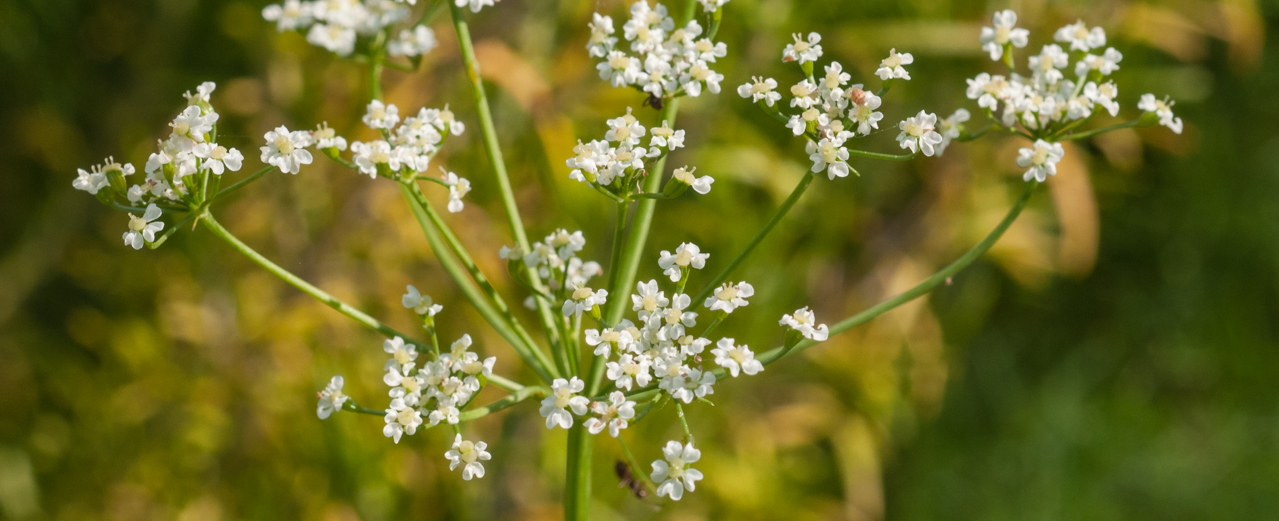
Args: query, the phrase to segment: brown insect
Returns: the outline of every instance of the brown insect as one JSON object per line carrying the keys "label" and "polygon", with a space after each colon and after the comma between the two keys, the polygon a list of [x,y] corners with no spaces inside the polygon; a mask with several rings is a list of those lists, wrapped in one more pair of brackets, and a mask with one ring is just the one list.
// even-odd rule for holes
{"label": "brown insect", "polygon": [[654,95],[650,94],[648,98],[644,101],[643,105],[652,108],[656,110],[661,110],[664,106],[663,99]]}
{"label": "brown insect", "polygon": [[643,481],[638,479],[633,475],[630,467],[623,460],[618,460],[615,465],[615,471],[620,481],[619,488],[629,487],[636,498],[640,499],[644,499],[648,496],[648,491]]}

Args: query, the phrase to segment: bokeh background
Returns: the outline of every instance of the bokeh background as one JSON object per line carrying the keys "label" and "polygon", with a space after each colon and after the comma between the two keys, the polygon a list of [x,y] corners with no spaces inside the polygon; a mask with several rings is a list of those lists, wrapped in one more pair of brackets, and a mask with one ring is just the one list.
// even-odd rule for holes
{"label": "bokeh background", "polygon": [[[1117,75],[1127,116],[1145,91],[1172,95],[1187,128],[1180,137],[1160,128],[1121,131],[1071,146],[1060,170],[991,254],[934,293],[753,377],[723,382],[708,405],[690,409],[707,479],[679,504],[632,498],[611,472],[618,445],[600,437],[594,486],[598,519],[1008,519],[1268,519],[1279,515],[1279,170],[1273,158],[1279,147],[1279,55],[1268,32],[1279,22],[1279,5],[1266,1],[939,1],[732,0],[720,35],[729,45],[724,94],[686,102],[679,117],[690,146],[672,158],[717,178],[713,193],[660,205],[641,278],[659,277],[656,252],[691,240],[710,253],[712,271],[742,247],[807,168],[802,143],[731,91],[753,75],[771,75],[789,86],[799,75],[777,59],[791,31],[820,31],[827,54],[863,81],[890,47],[915,53],[914,78],[884,99],[888,123],[925,109],[945,114],[964,106],[964,78],[998,67],[980,53],[977,32],[995,9],[1017,8],[1037,50],[1058,26],[1081,19],[1104,27],[1125,58]],[[463,483],[442,458],[452,435],[438,428],[392,445],[376,417],[339,414],[323,422],[314,417],[315,393],[332,374],[345,374],[350,395],[376,408],[383,402],[381,339],[260,270],[203,230],[180,233],[156,252],[120,245],[127,218],[70,187],[75,172],[111,155],[140,166],[191,88],[203,80],[219,82],[213,101],[223,116],[222,143],[245,151],[252,172],[263,131],[279,124],[308,128],[325,119],[347,137],[360,138],[364,71],[260,20],[261,0],[8,0],[0,3],[0,454],[0,517],[17,520],[254,519],[553,519],[560,515],[564,431],[547,432],[531,403],[464,427],[493,445],[485,479]],[[830,324],[917,282],[980,239],[1003,214],[1020,187],[1015,138],[995,136],[906,164],[854,161],[862,176],[817,184],[739,273],[758,288],[758,296],[721,331],[761,350],[780,342],[775,317],[807,304]],[[525,221],[536,238],[558,227],[585,230],[587,257],[607,261],[613,213],[604,199],[565,176],[573,142],[603,133],[603,121],[633,106],[647,123],[657,116],[633,91],[615,90],[599,81],[583,48],[591,11],[626,17],[621,0],[508,0],[470,19]],[[499,371],[532,382],[512,351],[478,318],[439,269],[393,182],[372,182],[319,159],[298,176],[270,175],[214,208],[227,227],[279,263],[398,328],[412,331],[412,318],[397,303],[405,285],[414,284],[445,304],[442,335],[473,334],[481,352],[499,356]],[[442,44],[416,73],[387,72],[387,97],[405,110],[449,104],[472,129],[437,160],[476,183],[466,211],[446,217],[490,275],[503,273],[495,252],[509,241],[450,25],[445,15],[432,23]],[[626,435],[641,462],[651,461],[680,430],[670,409],[654,413]],[[895,150],[891,130],[868,140],[874,150]],[[507,279],[495,277],[510,301],[523,297]]]}

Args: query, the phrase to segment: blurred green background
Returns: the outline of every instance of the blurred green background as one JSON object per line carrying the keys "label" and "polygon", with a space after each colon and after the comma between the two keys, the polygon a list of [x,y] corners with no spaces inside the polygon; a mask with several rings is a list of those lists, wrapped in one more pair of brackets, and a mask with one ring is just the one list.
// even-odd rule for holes
{"label": "blurred green background", "polygon": [[[786,87],[799,75],[778,61],[789,32],[820,31],[827,54],[864,82],[890,47],[915,53],[914,79],[885,97],[886,123],[925,109],[945,114],[964,106],[964,78],[998,69],[979,50],[977,32],[995,9],[1017,8],[1035,50],[1077,17],[1104,27],[1125,57],[1117,77],[1126,116],[1144,91],[1173,96],[1187,129],[1180,137],[1158,128],[1118,132],[1071,146],[1058,174],[990,255],[929,296],[751,378],[726,381],[690,414],[707,478],[678,504],[633,499],[611,473],[616,443],[599,438],[595,482],[598,519],[984,519],[1267,519],[1279,516],[1279,171],[1279,58],[1267,33],[1279,23],[1279,4],[1251,0],[946,2],[939,1],[732,0],[720,34],[729,46],[724,94],[688,101],[679,116],[690,146],[672,158],[717,178],[713,193],[660,205],[641,280],[660,276],[656,252],[691,240],[710,253],[713,271],[744,245],[808,167],[801,142],[732,92],[751,75],[773,75]],[[255,170],[262,132],[278,124],[307,128],[325,120],[350,138],[362,138],[363,70],[261,20],[259,0],[5,0],[0,9],[0,517],[37,520],[230,519],[554,519],[559,515],[564,433],[546,431],[532,403],[465,426],[495,454],[484,480],[463,483],[442,458],[452,435],[438,428],[392,445],[376,417],[339,414],[322,423],[314,416],[315,394],[333,373],[346,375],[348,393],[373,408],[385,402],[380,339],[252,265],[202,229],[178,234],[156,252],[120,245],[127,218],[70,187],[75,172],[111,156],[140,165],[196,83],[216,80],[223,144],[246,151],[245,173]],[[900,163],[853,162],[863,175],[828,183],[823,178],[738,274],[758,288],[753,304],[720,331],[763,350],[781,341],[775,317],[807,304],[829,324],[916,283],[979,240],[1003,214],[1020,187],[1015,138],[999,136],[952,146],[943,158]],[[507,0],[470,18],[524,219],[535,238],[561,227],[585,230],[588,258],[607,261],[613,214],[603,198],[569,179],[563,163],[576,139],[602,135],[605,120],[632,106],[651,125],[657,115],[632,91],[614,90],[599,80],[585,51],[586,23],[595,9],[624,21],[622,1]],[[481,352],[499,356],[498,372],[534,381],[443,275],[393,183],[372,181],[319,160],[296,177],[272,174],[214,208],[228,228],[277,262],[400,329],[413,330],[398,297],[410,282],[444,303],[443,337],[472,333]],[[387,71],[387,98],[406,111],[448,103],[471,128],[436,160],[476,183],[466,211],[446,217],[508,298],[523,298],[498,265],[497,248],[510,243],[447,17],[433,23],[441,43],[416,74]],[[626,434],[640,461],[651,461],[680,430],[670,409],[655,413]],[[893,130],[870,138],[871,150],[894,151]]]}

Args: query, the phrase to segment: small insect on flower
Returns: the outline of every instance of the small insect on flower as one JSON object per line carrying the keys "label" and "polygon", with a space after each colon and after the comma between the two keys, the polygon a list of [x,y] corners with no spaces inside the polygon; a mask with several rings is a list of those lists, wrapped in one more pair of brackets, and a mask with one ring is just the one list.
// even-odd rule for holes
{"label": "small insect on flower", "polygon": [[619,488],[629,488],[634,496],[638,499],[642,499],[646,498],[649,492],[643,481],[635,478],[631,468],[628,464],[621,460],[617,460],[614,467],[616,475],[619,479]]}
{"label": "small insect on flower", "polygon": [[445,453],[445,457],[450,463],[449,470],[455,470],[459,465],[463,466],[462,479],[468,481],[474,478],[482,478],[485,474],[485,469],[481,461],[487,461],[491,459],[491,455],[487,450],[487,443],[482,441],[475,442],[464,440],[461,434],[457,434],[451,449]]}
{"label": "small insect on flower", "polygon": [[695,490],[696,482],[703,479],[703,473],[689,466],[700,459],[700,451],[695,448],[692,442],[682,445],[677,441],[669,441],[663,449],[664,460],[657,460],[652,463],[651,479],[659,484],[656,491],[659,497],[667,496],[676,501],[681,499],[686,488],[690,492]]}
{"label": "small insect on flower", "polygon": [[134,214],[129,214],[129,230],[123,234],[124,244],[132,247],[136,250],[142,248],[144,244],[154,242],[156,234],[164,229],[165,223],[156,221],[162,216],[162,211],[154,204],[150,204],[141,216]]}
{"label": "small insect on flower", "polygon": [[1064,147],[1059,143],[1052,143],[1042,140],[1037,140],[1031,148],[1020,148],[1017,160],[1019,166],[1028,169],[1022,177],[1026,181],[1033,179],[1043,183],[1048,176],[1056,174],[1056,165],[1064,155]]}
{"label": "small insect on flower", "polygon": [[327,419],[334,411],[340,411],[342,407],[348,398],[342,391],[344,384],[344,379],[340,374],[332,377],[330,381],[322,391],[318,393],[317,416],[322,420]]}
{"label": "small insect on flower", "polygon": [[564,429],[570,429],[573,424],[573,415],[586,415],[590,402],[588,398],[577,395],[585,389],[585,383],[577,377],[572,377],[570,381],[562,378],[555,379],[552,383],[552,394],[542,400],[539,412],[546,420],[547,429],[552,429],[558,426]]}

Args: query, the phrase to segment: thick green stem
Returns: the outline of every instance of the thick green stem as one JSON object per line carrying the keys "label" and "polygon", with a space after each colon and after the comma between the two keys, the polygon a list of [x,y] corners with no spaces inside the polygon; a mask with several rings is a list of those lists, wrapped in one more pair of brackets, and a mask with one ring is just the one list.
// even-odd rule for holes
{"label": "thick green stem", "polygon": [[792,208],[804,193],[813,180],[814,176],[812,172],[808,172],[802,178],[790,195],[774,213],[770,219],[745,248],[723,269],[718,273],[692,301],[695,306],[704,301],[716,288],[726,280],[729,276],[762,241]]}
{"label": "thick green stem", "polygon": [[[486,150],[493,167],[505,213],[514,238],[521,251],[527,252],[531,251],[530,245],[515,198],[502,153],[483,83],[468,26],[465,20],[463,9],[454,2],[448,1],[463,60],[476,104],[477,113]],[[562,343],[561,339],[555,338],[555,326],[553,313],[548,304],[540,299],[535,299],[539,316],[552,344]],[[536,291],[545,293],[545,289],[541,281],[536,277],[531,277],[530,282]]]}
{"label": "thick green stem", "polygon": [[[616,285],[621,270],[617,268],[622,256],[625,239],[626,220],[629,208],[629,204],[625,202],[620,202],[617,206],[617,214],[615,224],[615,229],[613,239],[613,244],[609,267],[609,275],[607,287],[609,288],[611,298],[615,299],[622,298],[622,293],[612,293],[613,289]],[[608,323],[616,323],[611,321]]]}
{"label": "thick green stem", "polygon": [[206,212],[200,220],[204,227],[254,262],[291,285],[368,328],[378,332],[389,338],[400,336],[406,341],[427,348],[407,335],[398,331],[316,287],[266,258],[245,244],[223,227],[211,214]]}
{"label": "thick green stem", "polygon": [[539,357],[540,351],[534,346],[529,345],[505,322],[503,318],[489,302],[478,287],[468,278],[464,269],[450,253],[439,231],[431,220],[426,210],[413,195],[410,185],[401,184],[401,188],[441,265],[448,274],[458,285],[466,297],[481,315],[513,348],[521,357],[545,382],[549,382],[559,375],[552,364],[544,363]]}
{"label": "thick green stem", "polygon": [[593,438],[579,420],[569,430],[568,434],[566,471],[564,497],[564,512],[566,521],[586,521],[589,517],[589,506],[591,495],[591,463],[593,452]]}

